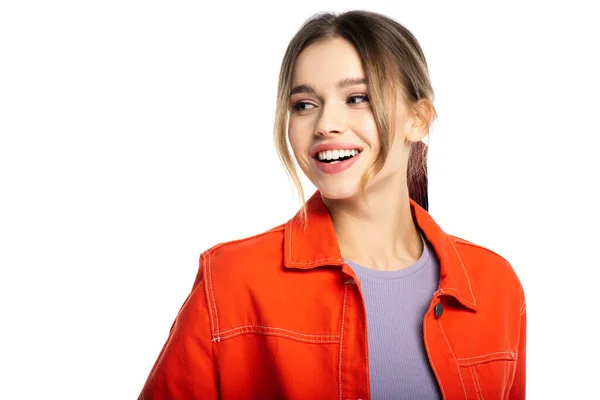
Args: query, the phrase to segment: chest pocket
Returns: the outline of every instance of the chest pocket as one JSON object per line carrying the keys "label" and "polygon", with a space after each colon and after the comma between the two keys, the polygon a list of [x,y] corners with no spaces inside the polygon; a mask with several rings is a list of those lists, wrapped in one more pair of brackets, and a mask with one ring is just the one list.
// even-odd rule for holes
{"label": "chest pocket", "polygon": [[469,399],[485,400],[483,399],[507,399],[509,394],[509,390],[512,384],[516,367],[517,355],[513,352],[508,351],[504,352],[496,352],[474,357],[462,358],[457,358],[457,363],[461,370],[465,388]]}

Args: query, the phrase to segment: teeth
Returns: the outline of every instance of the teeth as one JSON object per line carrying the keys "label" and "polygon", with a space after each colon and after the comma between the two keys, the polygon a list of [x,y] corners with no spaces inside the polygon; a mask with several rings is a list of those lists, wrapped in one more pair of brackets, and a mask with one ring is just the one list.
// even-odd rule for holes
{"label": "teeth", "polygon": [[339,149],[341,150],[335,149],[337,150],[330,150],[319,152],[316,157],[320,160],[336,160],[341,157],[345,157],[354,156],[360,152],[356,149],[352,150],[344,149]]}

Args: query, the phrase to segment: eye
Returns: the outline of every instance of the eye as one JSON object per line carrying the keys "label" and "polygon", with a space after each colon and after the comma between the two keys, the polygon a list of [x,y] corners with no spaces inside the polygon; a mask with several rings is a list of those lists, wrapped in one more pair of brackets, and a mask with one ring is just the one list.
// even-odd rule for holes
{"label": "eye", "polygon": [[358,104],[366,102],[369,102],[369,98],[368,95],[364,94],[356,94],[348,97],[348,103],[353,104]]}
{"label": "eye", "polygon": [[299,101],[295,103],[294,103],[292,107],[294,111],[301,111],[309,109],[309,108],[314,106],[313,104],[303,101]]}

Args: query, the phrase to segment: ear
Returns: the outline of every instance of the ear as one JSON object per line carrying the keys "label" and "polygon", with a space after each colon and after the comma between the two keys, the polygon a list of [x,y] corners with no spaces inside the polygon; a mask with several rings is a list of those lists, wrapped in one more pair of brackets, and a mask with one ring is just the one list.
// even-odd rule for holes
{"label": "ear", "polygon": [[420,99],[411,112],[411,117],[408,122],[408,127],[405,131],[405,141],[410,142],[419,142],[428,134],[435,114],[432,104],[428,99]]}

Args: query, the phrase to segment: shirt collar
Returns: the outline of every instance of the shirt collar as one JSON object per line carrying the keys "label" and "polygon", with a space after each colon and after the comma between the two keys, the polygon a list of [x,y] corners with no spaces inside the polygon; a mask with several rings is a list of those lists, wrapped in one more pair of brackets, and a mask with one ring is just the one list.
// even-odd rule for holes
{"label": "shirt collar", "polygon": [[[303,269],[307,270],[323,266],[343,266],[344,262],[329,213],[318,190],[307,200],[307,224],[305,230],[300,219],[301,210],[285,224],[284,233],[284,264],[286,268]],[[426,210],[410,199],[410,204],[413,217],[417,225],[431,244],[440,263],[440,279],[438,289],[441,293],[452,296],[467,308],[476,309],[476,302],[470,277],[451,236],[445,233],[437,224]]]}

